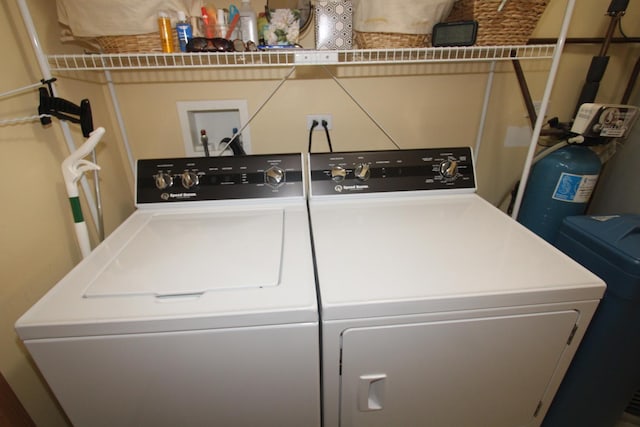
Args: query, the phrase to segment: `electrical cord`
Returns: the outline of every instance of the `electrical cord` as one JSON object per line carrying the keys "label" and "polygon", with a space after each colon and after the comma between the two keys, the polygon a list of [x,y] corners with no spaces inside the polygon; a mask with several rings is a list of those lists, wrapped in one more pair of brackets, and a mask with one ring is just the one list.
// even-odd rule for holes
{"label": "electrical cord", "polygon": [[244,149],[240,143],[239,137],[236,133],[236,135],[231,137],[232,138],[227,137],[223,138],[220,142],[220,144],[224,144],[225,149],[230,148],[234,156],[243,156],[247,155]]}
{"label": "electrical cord", "polygon": [[[319,124],[317,120],[313,120],[309,131],[309,137],[308,152],[311,153],[312,145],[313,134],[314,130]],[[328,147],[330,152],[334,152],[333,151],[329,130],[328,127],[328,123],[326,120],[322,120],[322,127],[324,128],[327,140]]]}
{"label": "electrical cord", "polygon": [[326,120],[322,120],[322,125],[325,131],[326,136],[329,149],[330,152],[333,152],[330,135],[328,128],[328,124]]}
{"label": "electrical cord", "polygon": [[243,156],[247,155],[242,145],[240,140],[239,135],[235,137],[232,137],[231,142],[229,146],[231,148],[235,155]]}
{"label": "electrical cord", "polygon": [[628,37],[623,30],[622,25],[622,17],[620,17],[620,19],[618,21],[618,27],[619,31],[623,38],[627,39]]}
{"label": "electrical cord", "polygon": [[317,120],[313,120],[312,124],[309,131],[309,135],[308,150],[309,154],[311,152],[312,144],[313,132],[314,130],[319,124]]}

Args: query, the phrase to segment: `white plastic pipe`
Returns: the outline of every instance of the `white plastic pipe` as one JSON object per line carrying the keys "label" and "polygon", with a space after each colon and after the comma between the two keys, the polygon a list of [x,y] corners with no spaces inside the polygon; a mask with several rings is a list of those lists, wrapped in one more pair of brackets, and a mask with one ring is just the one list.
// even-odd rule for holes
{"label": "white plastic pipe", "polygon": [[105,70],[105,76],[108,88],[112,101],[114,110],[123,142],[132,175],[135,175],[135,164],[131,148],[129,143],[124,121],[119,105],[118,99],[114,84],[109,70]]}
{"label": "white plastic pipe", "polygon": [[491,95],[495,73],[496,61],[492,61],[491,63],[486,85],[481,116],[476,138],[475,148],[474,153],[474,159],[477,166],[478,163],[478,159],[485,127],[486,123],[487,113]]}
{"label": "white plastic pipe", "polygon": [[543,124],[551,93],[559,65],[575,4],[575,0],[568,0],[562,25],[559,37],[558,37],[547,82],[537,118],[532,135],[520,182],[516,194],[513,211],[511,215],[513,219],[517,219],[526,187],[532,165],[538,141]]}
{"label": "white plastic pipe", "polygon": [[36,83],[19,88],[0,94],[0,98],[2,98],[14,95],[37,87],[41,87],[43,83],[40,82]]}

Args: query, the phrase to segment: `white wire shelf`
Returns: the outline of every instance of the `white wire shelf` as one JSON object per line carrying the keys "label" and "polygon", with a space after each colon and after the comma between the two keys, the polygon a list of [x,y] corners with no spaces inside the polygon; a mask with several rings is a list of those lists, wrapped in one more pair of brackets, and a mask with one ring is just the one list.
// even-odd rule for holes
{"label": "white wire shelf", "polygon": [[300,49],[251,52],[213,53],[176,53],[172,54],[158,53],[51,55],[47,56],[51,71],[90,70],[140,70],[163,69],[182,69],[228,67],[268,67],[334,65],[406,64],[419,63],[499,61],[553,58],[555,44],[544,45],[488,46],[430,48],[346,50],[338,51],[320,51]]}

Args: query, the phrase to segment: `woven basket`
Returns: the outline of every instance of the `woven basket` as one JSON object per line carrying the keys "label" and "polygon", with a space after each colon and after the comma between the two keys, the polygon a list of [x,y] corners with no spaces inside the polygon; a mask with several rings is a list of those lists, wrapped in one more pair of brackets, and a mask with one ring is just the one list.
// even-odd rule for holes
{"label": "woven basket", "polygon": [[526,43],[535,29],[539,20],[550,0],[508,0],[503,7],[502,11],[498,12],[499,0],[457,0],[446,22],[452,22],[466,20],[476,20],[478,24],[478,29],[476,45],[520,45]]}
{"label": "woven basket", "polygon": [[431,39],[431,34],[414,34],[392,33],[362,32],[354,31],[354,39],[359,49],[413,48],[426,47],[430,45]]}
{"label": "woven basket", "polygon": [[[162,47],[159,31],[154,33],[133,35],[105,36],[97,37],[96,40],[102,52],[107,54],[130,53],[162,53]],[[173,37],[174,51],[178,52],[178,46],[177,33],[173,29]]]}

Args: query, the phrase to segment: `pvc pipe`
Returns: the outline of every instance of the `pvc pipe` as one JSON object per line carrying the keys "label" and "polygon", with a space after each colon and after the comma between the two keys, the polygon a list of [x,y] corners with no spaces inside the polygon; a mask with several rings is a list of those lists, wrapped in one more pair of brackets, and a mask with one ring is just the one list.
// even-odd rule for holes
{"label": "pvc pipe", "polygon": [[[95,185],[94,186],[97,205],[97,211],[99,216],[98,221],[99,227],[97,227],[98,239],[101,243],[105,238],[104,222],[101,192],[101,187],[99,181],[99,168],[96,168],[93,172],[94,181]],[[94,149],[91,154],[92,154],[92,162],[96,165],[98,164],[96,151]]]}
{"label": "pvc pipe", "polygon": [[477,166],[482,139],[482,138],[486,124],[486,120],[489,103],[492,90],[495,73],[495,69],[497,61],[492,61],[490,67],[486,85],[481,116],[476,138],[474,153],[475,161]]}
{"label": "pvc pipe", "polygon": [[560,34],[557,41],[553,56],[552,63],[537,119],[533,132],[521,177],[520,184],[517,189],[512,218],[517,219],[529,176],[536,148],[549,102],[551,93],[559,65],[575,4],[575,0],[568,0],[562,25]]}
{"label": "pvc pipe", "polygon": [[25,0],[17,0],[17,3],[21,12],[22,17],[31,41],[32,46],[45,81],[51,79],[52,77],[48,63],[40,44],[35,27]]}
{"label": "pvc pipe", "polygon": [[107,83],[108,88],[112,101],[114,110],[120,131],[132,175],[136,176],[135,175],[135,163],[130,146],[125,126],[123,117],[120,110],[119,103],[112,78],[109,70],[105,70],[105,76]]}
{"label": "pvc pipe", "polygon": [[17,94],[37,87],[41,87],[43,83],[39,82],[34,84],[29,85],[19,88],[0,94],[0,98],[2,98]]}
{"label": "pvc pipe", "polygon": [[[18,5],[26,28],[44,80],[48,80],[52,79],[51,71],[46,57],[41,47],[31,15],[25,0],[17,0]],[[94,223],[98,227],[100,214],[98,214],[97,207],[87,181],[84,177],[81,183],[86,200],[90,210]],[[68,123],[63,120],[59,122],[64,136],[67,147],[70,153],[74,152],[76,148],[71,133]],[[54,84],[51,85],[52,96],[56,96]]]}

